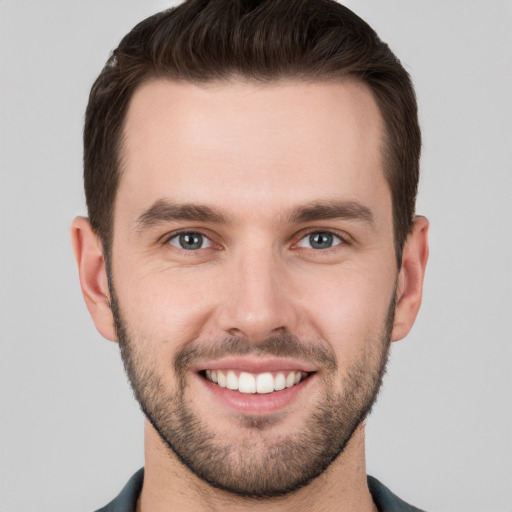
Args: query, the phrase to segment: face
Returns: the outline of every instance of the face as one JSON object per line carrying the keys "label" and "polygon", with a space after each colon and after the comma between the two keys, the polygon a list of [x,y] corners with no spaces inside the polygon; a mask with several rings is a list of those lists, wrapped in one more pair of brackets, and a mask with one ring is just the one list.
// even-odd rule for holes
{"label": "face", "polygon": [[209,484],[245,496],[275,496],[299,488],[318,476],[337,458],[368,411],[378,391],[388,351],[393,318],[397,274],[393,240],[391,198],[382,167],[383,123],[371,94],[363,85],[354,82],[253,85],[241,82],[198,85],[156,80],[141,87],[134,95],[126,118],[122,174],[115,206],[110,276],[111,298],[122,355],[132,386],[147,417],[174,456]]}

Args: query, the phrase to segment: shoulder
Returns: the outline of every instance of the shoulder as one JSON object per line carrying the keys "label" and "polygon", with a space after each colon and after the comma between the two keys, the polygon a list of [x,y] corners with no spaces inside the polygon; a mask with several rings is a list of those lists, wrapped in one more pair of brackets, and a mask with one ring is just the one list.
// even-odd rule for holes
{"label": "shoulder", "polygon": [[367,476],[368,486],[374,502],[380,512],[425,512],[407,503],[406,503],[393,493],[385,486],[375,478],[371,476]]}
{"label": "shoulder", "polygon": [[118,496],[104,507],[95,512],[136,512],[137,501],[142,488],[144,473],[144,468],[140,468],[130,479],[118,495]]}

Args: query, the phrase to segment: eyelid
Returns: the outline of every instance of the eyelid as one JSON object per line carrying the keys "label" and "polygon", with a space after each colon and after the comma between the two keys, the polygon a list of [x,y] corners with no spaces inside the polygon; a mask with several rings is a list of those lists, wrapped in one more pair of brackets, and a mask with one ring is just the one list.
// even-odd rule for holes
{"label": "eyelid", "polygon": [[[175,249],[190,253],[196,252],[202,250],[210,249],[216,245],[220,245],[214,241],[213,236],[206,233],[204,229],[198,228],[183,228],[166,234],[159,239],[160,243],[165,246],[171,246]],[[180,247],[171,244],[170,241],[184,234],[198,234],[200,235],[209,242],[209,246],[194,250],[187,250]]]}
{"label": "eyelid", "polygon": [[322,233],[329,234],[339,239],[341,242],[326,249],[319,249],[309,248],[311,250],[320,251],[324,252],[337,247],[341,245],[350,245],[351,241],[351,237],[347,233],[338,231],[338,230],[331,228],[318,228],[314,227],[304,231],[302,231],[294,237],[295,240],[292,245],[293,247],[297,247],[300,249],[309,249],[307,248],[298,246],[298,243],[307,237],[313,234],[318,233]]}
{"label": "eyelid", "polygon": [[[188,233],[184,233],[178,234],[173,236],[169,239],[168,244],[179,249],[188,250],[180,246],[180,238],[184,235],[191,235],[200,237],[201,242],[201,246],[196,249],[187,249],[190,251],[196,251],[210,248],[212,245],[212,241],[207,237],[201,233],[197,232],[192,232]],[[176,244],[173,242],[176,241]]]}
{"label": "eyelid", "polygon": [[[330,234],[338,238],[341,243],[335,245],[330,248],[329,249],[332,249],[340,245],[351,245],[353,241],[352,237],[346,233],[332,228],[323,228],[313,227],[300,232],[292,238],[292,248],[297,247],[299,242],[308,236],[315,233],[325,233]],[[184,228],[173,231],[160,237],[159,242],[163,245],[170,245],[171,240],[183,234],[192,233],[196,233],[201,235],[210,242],[210,246],[201,249],[210,249],[215,246],[221,247],[221,244],[215,241],[215,236],[207,233],[203,228],[193,228]],[[197,252],[199,249],[195,251],[188,251],[175,246],[171,246],[177,249],[188,252]],[[328,249],[310,249],[324,252],[328,250]]]}

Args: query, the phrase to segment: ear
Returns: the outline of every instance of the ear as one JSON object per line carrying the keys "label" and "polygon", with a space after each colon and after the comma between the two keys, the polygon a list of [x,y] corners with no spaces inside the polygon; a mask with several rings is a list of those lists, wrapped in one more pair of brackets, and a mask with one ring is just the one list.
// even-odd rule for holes
{"label": "ear", "polygon": [[83,217],[78,217],[72,222],[71,235],[73,249],[78,268],[81,287],[86,305],[99,333],[106,338],[112,341],[117,341],[112,312],[110,306],[110,296],[102,245],[99,239],[92,229],[88,220]]}
{"label": "ear", "polygon": [[392,341],[397,341],[405,337],[409,332],[413,325],[420,307],[422,298],[423,282],[429,250],[428,245],[428,231],[429,225],[428,220],[424,217],[418,216],[415,220],[413,229],[406,241],[403,251],[401,268],[398,277],[395,317],[392,333]]}

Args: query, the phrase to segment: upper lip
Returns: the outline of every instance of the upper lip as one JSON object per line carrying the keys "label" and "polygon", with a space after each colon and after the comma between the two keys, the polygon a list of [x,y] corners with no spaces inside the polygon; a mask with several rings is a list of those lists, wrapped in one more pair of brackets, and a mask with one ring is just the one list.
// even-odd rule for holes
{"label": "upper lip", "polygon": [[300,371],[308,373],[315,372],[318,368],[311,363],[283,358],[262,358],[233,357],[229,358],[225,358],[196,365],[194,369],[197,372],[207,370],[227,370],[229,369],[243,371],[249,373],[257,374],[267,372],[290,371]]}

